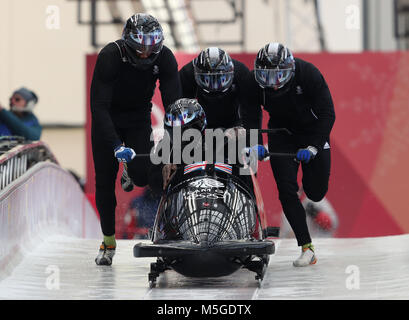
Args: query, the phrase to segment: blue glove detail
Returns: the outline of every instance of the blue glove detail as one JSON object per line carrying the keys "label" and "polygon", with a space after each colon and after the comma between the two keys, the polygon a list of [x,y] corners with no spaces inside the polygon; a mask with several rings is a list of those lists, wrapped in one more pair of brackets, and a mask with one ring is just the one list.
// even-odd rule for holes
{"label": "blue glove detail", "polygon": [[299,149],[297,152],[296,156],[296,160],[306,163],[310,162],[316,156],[317,152],[316,148],[310,146],[304,149]]}
{"label": "blue glove detail", "polygon": [[119,147],[115,148],[114,153],[115,157],[121,162],[125,162],[127,163],[131,161],[136,155],[136,154],[132,148],[128,148],[123,146],[117,146]]}
{"label": "blue glove detail", "polygon": [[267,157],[268,151],[263,145],[257,145],[250,148],[245,148],[243,151],[245,152],[246,156],[256,156],[259,161],[263,160]]}
{"label": "blue glove detail", "polygon": [[253,150],[257,150],[258,160],[260,160],[260,161],[265,159],[267,155],[268,151],[263,145],[258,145],[253,147],[252,146]]}

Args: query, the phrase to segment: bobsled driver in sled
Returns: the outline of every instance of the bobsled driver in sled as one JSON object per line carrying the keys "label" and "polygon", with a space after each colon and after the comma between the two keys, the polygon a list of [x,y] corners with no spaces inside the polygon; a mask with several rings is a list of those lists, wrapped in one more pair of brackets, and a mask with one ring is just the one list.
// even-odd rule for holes
{"label": "bobsled driver in sled", "polygon": [[[200,171],[205,168],[204,163],[215,166],[216,171],[221,171],[223,163],[224,172],[233,174],[252,189],[252,184],[249,170],[244,169],[251,163],[254,173],[257,169],[257,160],[263,160],[267,155],[267,151],[264,146],[258,145],[258,133],[255,129],[252,135],[237,136],[235,140],[227,137],[222,129],[207,129],[207,119],[203,107],[194,99],[183,98],[178,100],[167,109],[164,122],[165,134],[164,138],[157,147],[155,153],[151,158],[152,162],[158,164],[152,167],[150,174],[150,185],[156,192],[160,188],[165,190],[171,180],[180,181],[188,173]],[[162,185],[158,185],[157,181],[163,181]],[[185,168],[185,170],[176,170],[180,168]],[[252,145],[254,147],[246,147]]]}

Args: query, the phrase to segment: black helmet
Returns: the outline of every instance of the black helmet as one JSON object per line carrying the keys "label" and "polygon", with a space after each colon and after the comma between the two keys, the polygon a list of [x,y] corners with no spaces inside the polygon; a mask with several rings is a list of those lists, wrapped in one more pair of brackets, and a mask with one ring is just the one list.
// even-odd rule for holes
{"label": "black helmet", "polygon": [[223,50],[216,47],[209,47],[201,52],[193,61],[194,73],[196,82],[200,88],[207,92],[224,92],[230,88],[233,82],[234,74],[234,65],[230,56]]}
{"label": "black helmet", "polygon": [[290,50],[286,47],[279,43],[269,43],[259,50],[254,66],[255,79],[262,88],[272,88],[276,90],[281,89],[292,80],[295,72],[295,60]]}
{"label": "black helmet", "polygon": [[169,133],[169,137],[172,139],[174,127],[180,127],[182,136],[185,130],[190,129],[197,129],[203,134],[206,128],[207,123],[205,113],[203,109],[196,99],[181,98],[169,106],[165,114],[164,125],[165,130]]}
{"label": "black helmet", "polygon": [[162,28],[157,19],[148,14],[142,13],[137,13],[128,19],[123,29],[122,38],[124,41],[125,50],[127,59],[133,66],[141,68],[148,68],[155,61],[163,46],[164,37]]}

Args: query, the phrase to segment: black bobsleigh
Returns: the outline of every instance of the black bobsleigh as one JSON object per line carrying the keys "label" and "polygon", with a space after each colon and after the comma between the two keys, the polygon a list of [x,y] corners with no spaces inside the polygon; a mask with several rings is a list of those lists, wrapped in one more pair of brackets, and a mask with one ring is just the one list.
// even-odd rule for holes
{"label": "black bobsleigh", "polygon": [[157,257],[157,261],[151,264],[151,268],[148,277],[151,286],[155,284],[157,278],[162,272],[171,269],[182,275],[190,277],[217,277],[229,275],[241,268],[246,268],[256,273],[256,280],[262,281],[269,260],[269,256],[275,252],[274,242],[265,238],[272,236],[278,236],[278,228],[271,227],[263,229],[263,225],[256,199],[251,187],[240,178],[235,175],[216,170],[204,170],[199,173],[184,175],[181,167],[183,179],[170,184],[159,205],[154,225],[150,237],[153,244],[137,243],[133,249],[135,257]]}

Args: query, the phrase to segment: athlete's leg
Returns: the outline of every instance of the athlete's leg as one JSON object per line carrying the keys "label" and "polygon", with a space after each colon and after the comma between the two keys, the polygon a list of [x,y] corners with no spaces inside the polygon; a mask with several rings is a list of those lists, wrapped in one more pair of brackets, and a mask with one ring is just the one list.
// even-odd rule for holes
{"label": "athlete's leg", "polygon": [[[307,225],[305,212],[297,193],[299,189],[297,181],[297,176],[299,165],[292,157],[284,158],[271,156],[270,161],[271,166],[276,182],[280,201],[285,215],[294,232],[299,246],[311,243],[311,239]],[[269,138],[269,152],[294,152],[298,149],[290,137],[279,135],[275,135]]]}
{"label": "athlete's leg", "polygon": [[115,232],[115,211],[116,205],[115,188],[115,184],[118,168],[118,162],[114,156],[113,150],[111,146],[107,145],[100,138],[101,135],[96,132],[92,132],[92,146],[95,174],[95,185],[96,189],[95,194],[96,200],[96,204],[100,217],[102,231],[105,236],[112,236]]}
{"label": "athlete's leg", "polygon": [[303,176],[302,180],[304,192],[309,199],[315,202],[317,202],[323,199],[328,190],[329,179],[330,175],[331,161],[330,149],[325,149],[318,152],[317,156],[310,162],[302,165]]}

